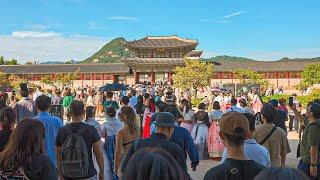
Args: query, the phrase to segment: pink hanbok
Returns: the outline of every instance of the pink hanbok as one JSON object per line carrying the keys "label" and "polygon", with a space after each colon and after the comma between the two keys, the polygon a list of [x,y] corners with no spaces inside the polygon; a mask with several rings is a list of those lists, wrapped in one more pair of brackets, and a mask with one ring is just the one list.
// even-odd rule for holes
{"label": "pink hanbok", "polygon": [[224,150],[224,146],[220,138],[219,133],[220,129],[217,121],[213,121],[209,129],[208,138],[208,150],[209,156],[214,158],[221,157],[222,157],[223,152]]}

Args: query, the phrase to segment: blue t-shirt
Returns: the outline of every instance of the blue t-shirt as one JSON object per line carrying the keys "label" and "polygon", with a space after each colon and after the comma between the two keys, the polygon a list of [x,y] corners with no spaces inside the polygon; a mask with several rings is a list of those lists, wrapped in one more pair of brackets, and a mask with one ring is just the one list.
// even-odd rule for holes
{"label": "blue t-shirt", "polygon": [[55,145],[56,137],[59,130],[63,125],[62,120],[59,118],[51,115],[47,112],[40,112],[35,118],[38,120],[43,123],[45,130],[45,145],[46,153],[49,157],[53,164],[56,166],[56,162]]}

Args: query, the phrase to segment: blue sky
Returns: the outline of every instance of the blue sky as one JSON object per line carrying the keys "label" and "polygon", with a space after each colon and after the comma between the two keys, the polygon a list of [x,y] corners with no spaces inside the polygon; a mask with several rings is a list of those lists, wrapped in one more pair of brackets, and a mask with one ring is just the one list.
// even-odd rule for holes
{"label": "blue sky", "polygon": [[222,55],[242,56],[262,60],[275,60],[285,57],[313,57],[320,56],[320,17],[319,10],[320,4],[319,0],[199,0],[160,0],[156,1],[148,0],[54,0],[30,0],[26,1],[10,0],[0,0],[0,53],[7,58],[15,58],[22,62],[29,60],[38,60],[42,61],[53,60],[60,60],[64,61],[69,59],[82,60],[95,52],[108,41],[116,37],[124,37],[128,40],[139,39],[149,35],[178,35],[185,38],[196,39],[200,42],[198,48],[204,51],[203,57]]}

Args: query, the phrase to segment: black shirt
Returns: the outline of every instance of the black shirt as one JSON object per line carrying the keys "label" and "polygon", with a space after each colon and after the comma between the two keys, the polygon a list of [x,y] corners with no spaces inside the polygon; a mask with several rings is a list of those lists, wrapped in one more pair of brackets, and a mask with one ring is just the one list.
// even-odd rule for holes
{"label": "black shirt", "polygon": [[12,132],[12,130],[1,130],[0,133],[0,153],[4,148],[7,143],[8,143],[10,136]]}
{"label": "black shirt", "polygon": [[[185,161],[184,155],[180,147],[176,144],[167,140],[167,139],[166,135],[157,133],[153,133],[150,138],[144,139],[139,140],[132,145],[122,165],[121,169],[122,173],[124,171],[126,167],[128,162],[135,152],[145,147],[157,147],[161,148],[169,153],[173,158],[177,160],[177,161],[185,172],[187,172],[187,167]],[[136,145],[134,144],[137,143]]]}
{"label": "black shirt", "polygon": [[209,170],[205,175],[204,180],[253,180],[257,174],[265,168],[265,167],[259,164],[252,160],[237,160],[229,158],[225,160],[225,162]]}
{"label": "black shirt", "polygon": [[[92,157],[92,145],[100,140],[101,138],[98,133],[96,129],[92,126],[81,122],[82,123],[71,123],[67,125],[66,126],[70,128],[74,134],[75,133],[77,132],[85,126],[89,126],[88,127],[85,132],[86,133],[80,134],[83,138],[86,144],[89,157],[89,173],[87,178],[93,177],[93,176],[97,174],[97,172],[94,167]],[[66,132],[66,127],[62,127],[58,132],[56,139],[56,146],[61,147],[64,141],[67,137],[68,135]]]}

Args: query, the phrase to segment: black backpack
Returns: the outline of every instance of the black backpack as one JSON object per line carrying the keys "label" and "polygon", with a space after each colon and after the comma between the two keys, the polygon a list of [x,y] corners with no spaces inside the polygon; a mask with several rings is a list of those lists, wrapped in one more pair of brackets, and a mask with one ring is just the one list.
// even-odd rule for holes
{"label": "black backpack", "polygon": [[65,126],[65,128],[68,136],[67,137],[63,142],[62,147],[62,174],[64,178],[83,178],[88,176],[89,172],[89,158],[88,151],[86,145],[86,144],[83,138],[80,134],[82,134],[86,131],[89,126],[86,125],[80,129],[77,133],[73,133],[69,126]]}

